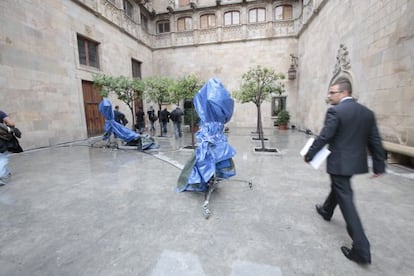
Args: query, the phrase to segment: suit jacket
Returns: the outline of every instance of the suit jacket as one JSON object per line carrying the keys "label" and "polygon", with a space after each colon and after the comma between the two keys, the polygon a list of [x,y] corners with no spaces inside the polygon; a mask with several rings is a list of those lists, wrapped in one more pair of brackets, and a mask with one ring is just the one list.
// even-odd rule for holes
{"label": "suit jacket", "polygon": [[327,171],[329,174],[349,176],[368,172],[367,155],[367,150],[372,155],[374,173],[381,173],[385,172],[385,153],[378,130],[374,113],[364,106],[351,99],[345,99],[338,104],[328,109],[325,119],[324,126],[319,135],[315,140],[305,157],[306,159],[311,160],[314,156],[325,144],[329,144],[329,149],[332,153],[328,156],[327,163]]}

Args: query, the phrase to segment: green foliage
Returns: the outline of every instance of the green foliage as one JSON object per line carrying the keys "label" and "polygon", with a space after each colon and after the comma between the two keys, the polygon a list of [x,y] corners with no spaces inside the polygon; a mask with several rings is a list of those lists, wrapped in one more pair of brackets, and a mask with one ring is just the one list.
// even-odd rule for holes
{"label": "green foliage", "polygon": [[115,77],[102,74],[98,74],[93,76],[94,85],[99,87],[101,96],[106,97],[111,93],[114,93],[118,99],[125,103],[129,108],[134,122],[133,106],[136,99],[140,99],[142,96],[144,86],[142,80],[138,79],[131,79],[127,77],[123,76],[119,76]]}
{"label": "green foliage", "polygon": [[177,103],[181,100],[188,100],[192,99],[202,86],[201,81],[194,75],[186,75],[180,79],[175,82],[171,91],[171,100],[176,103]]}
{"label": "green foliage", "polygon": [[288,124],[290,120],[290,115],[288,111],[286,110],[282,110],[278,113],[277,117],[276,122],[278,125]]}
{"label": "green foliage", "polygon": [[174,88],[174,81],[168,77],[154,76],[156,77],[151,77],[144,80],[144,93],[147,98],[154,102],[158,104],[160,110],[163,103],[170,103],[172,99],[171,92]]}
{"label": "green foliage", "polygon": [[257,66],[256,68],[252,68],[242,76],[242,82],[240,90],[235,93],[235,98],[239,100],[242,103],[252,102],[257,106],[259,106],[268,98],[270,94],[275,93],[281,94],[285,91],[284,89],[284,85],[281,81],[286,77],[281,73],[277,74],[271,69],[265,67]]}
{"label": "green foliage", "polygon": [[109,93],[113,91],[114,87],[114,81],[112,76],[108,76],[104,74],[96,74],[94,75],[93,76],[93,82],[95,86],[100,88],[100,95],[103,97],[108,97]]}
{"label": "green foliage", "polygon": [[100,87],[100,92],[103,97],[108,97],[109,93],[114,93],[118,99],[124,102],[129,106],[131,102],[134,102],[134,100],[142,96],[143,86],[141,79],[131,79],[127,77],[123,76],[119,76],[115,77],[102,74],[97,74],[99,75],[94,75],[94,85]]}
{"label": "green foliage", "polygon": [[252,68],[247,72],[242,75],[242,81],[241,86],[239,91],[235,92],[235,98],[239,100],[242,103],[252,102],[256,105],[257,109],[257,132],[261,141],[262,149],[263,151],[265,149],[261,113],[261,103],[268,98],[270,94],[275,93],[282,94],[284,91],[284,85],[281,81],[286,77],[281,73],[277,74],[271,69],[258,65],[256,68]]}

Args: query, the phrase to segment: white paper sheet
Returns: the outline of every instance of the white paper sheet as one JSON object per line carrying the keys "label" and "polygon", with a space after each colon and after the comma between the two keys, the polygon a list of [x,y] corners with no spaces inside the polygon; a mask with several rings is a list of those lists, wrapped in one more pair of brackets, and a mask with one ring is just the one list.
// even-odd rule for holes
{"label": "white paper sheet", "polygon": [[[318,169],[321,165],[324,162],[331,152],[328,149],[326,144],[320,151],[319,151],[309,163],[313,168]],[[302,156],[306,155],[306,154],[313,143],[314,142],[314,138],[309,138],[308,140],[300,152],[301,157]]]}

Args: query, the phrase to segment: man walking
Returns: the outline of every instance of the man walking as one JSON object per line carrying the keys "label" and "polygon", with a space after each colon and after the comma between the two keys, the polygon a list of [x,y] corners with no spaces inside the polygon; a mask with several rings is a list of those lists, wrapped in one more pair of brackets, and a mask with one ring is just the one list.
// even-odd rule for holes
{"label": "man walking", "polygon": [[353,193],[350,180],[354,174],[368,173],[367,150],[371,153],[374,176],[377,176],[385,172],[385,153],[378,130],[374,113],[364,106],[356,102],[352,97],[352,87],[350,81],[345,78],[338,78],[330,87],[328,94],[328,100],[333,106],[328,109],[325,119],[324,126],[319,135],[315,140],[304,158],[306,162],[310,162],[316,154],[325,144],[329,144],[330,154],[327,161],[327,171],[330,175],[331,183],[331,191],[323,205],[316,205],[316,212],[329,222],[338,204],[346,222],[347,230],[353,241],[352,248],[341,247],[342,253],[349,259],[361,264],[371,264],[370,245],[365,234],[358,214],[353,201]]}
{"label": "man walking", "polygon": [[171,112],[170,117],[173,122],[174,131],[175,135],[175,138],[182,137],[182,133],[181,128],[182,117],[184,114],[184,112],[178,106]]}
{"label": "man walking", "polygon": [[170,117],[170,112],[166,109],[168,108],[164,108],[163,110],[159,112],[159,119],[161,130],[161,137],[163,133],[167,133],[167,125],[169,121]]}
{"label": "man walking", "polygon": [[155,111],[153,107],[154,106],[150,106],[149,110],[147,112],[148,118],[150,122],[150,131],[153,133],[155,133],[155,122],[158,118],[155,113]]}
{"label": "man walking", "polygon": [[144,132],[145,128],[145,118],[144,120],[145,114],[142,108],[143,107],[139,107],[138,111],[136,113],[136,129],[141,135]]}

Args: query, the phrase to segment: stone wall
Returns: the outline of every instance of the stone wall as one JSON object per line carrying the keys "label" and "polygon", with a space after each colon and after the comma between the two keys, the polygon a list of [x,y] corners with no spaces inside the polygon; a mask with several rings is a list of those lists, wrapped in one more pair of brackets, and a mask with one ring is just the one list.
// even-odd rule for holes
{"label": "stone wall", "polygon": [[346,45],[349,55],[351,67],[349,71],[353,77],[354,91],[360,102],[372,109],[376,114],[380,130],[384,140],[406,144],[414,146],[414,111],[413,107],[414,91],[414,1],[392,0],[386,1],[328,0],[318,14],[314,14],[313,19],[306,30],[299,37],[299,76],[298,92],[295,102],[297,122],[301,128],[308,128],[315,132],[319,132],[323,123],[324,114],[328,107],[324,102],[330,81],[332,77],[340,44]]}
{"label": "stone wall", "polygon": [[[297,41],[294,37],[290,39],[282,39],[242,42],[205,45],[197,47],[189,47],[154,51],[153,64],[154,62],[154,74],[159,75],[166,75],[178,78],[186,74],[194,74],[203,80],[207,80],[213,77],[219,78],[231,93],[239,89],[242,75],[250,69],[258,65],[271,68],[278,72],[286,73],[290,63],[290,57],[287,53],[296,50]],[[237,126],[256,127],[256,106],[250,103],[242,104],[235,104],[235,110],[231,124]],[[263,103],[262,107],[263,123],[264,127],[273,127],[273,121],[271,117],[271,112],[270,101]],[[286,80],[287,96],[292,90],[292,84]]]}
{"label": "stone wall", "polygon": [[[325,101],[326,93],[333,74],[340,45],[346,46],[350,63],[349,73],[353,78],[355,94],[361,103],[365,104],[376,112],[381,132],[385,140],[414,146],[414,112],[412,106],[414,98],[414,38],[414,1],[404,0],[375,1],[339,0],[303,0],[303,14],[300,1],[286,1],[295,5],[294,18],[292,28],[279,22],[272,22],[270,14],[263,26],[246,24],[246,16],[240,21],[244,24],[224,28],[219,23],[217,29],[155,35],[142,30],[139,20],[139,14],[133,19],[127,19],[121,9],[123,1],[117,0],[115,6],[104,0],[39,0],[25,1],[3,0],[0,4],[0,108],[11,115],[23,132],[22,144],[25,149],[54,145],[86,138],[86,128],[81,81],[91,80],[94,73],[131,76],[131,57],[142,62],[142,76],[164,75],[178,78],[185,74],[195,74],[205,80],[212,77],[219,77],[231,92],[238,89],[242,74],[252,67],[259,65],[273,68],[277,72],[287,72],[290,64],[290,52],[299,56],[298,76],[296,80],[286,81],[287,107],[291,114],[291,124],[319,133],[327,107]],[[99,42],[100,70],[80,65],[77,50],[77,33]],[[251,104],[236,104],[231,125],[251,127],[256,126],[256,107]],[[265,127],[273,127],[269,102],[265,102],[262,107]],[[234,3],[231,7],[241,7],[242,15],[246,15],[246,4]],[[210,5],[215,1],[198,1],[199,6]],[[150,20],[150,31],[154,29],[156,18]],[[112,97],[113,104],[120,104],[123,111],[128,109]],[[193,19],[197,22],[200,10],[195,10]],[[222,1],[221,9],[231,9],[224,5],[230,1]],[[271,11],[276,2],[266,2]],[[157,2],[157,8],[162,9],[165,2]],[[171,21],[174,25],[178,15],[172,15]],[[221,17],[223,10],[216,13]]]}
{"label": "stone wall", "polygon": [[[92,74],[103,72],[110,74],[131,76],[131,57],[143,62],[143,73],[152,76],[152,54],[150,49],[142,46],[134,39],[120,32],[118,28],[95,16],[85,9],[67,0],[44,0],[22,1],[6,0],[0,2],[0,87],[1,103],[0,108],[6,112],[16,121],[18,126],[23,132],[21,143],[24,149],[30,149],[59,144],[86,138],[86,128],[81,80],[92,80]],[[99,70],[79,65],[77,49],[77,33],[84,35],[100,43],[99,51],[101,68]]]}

